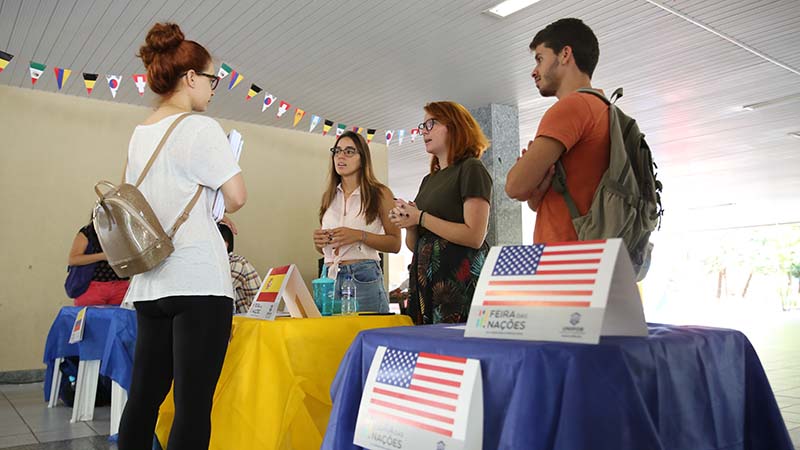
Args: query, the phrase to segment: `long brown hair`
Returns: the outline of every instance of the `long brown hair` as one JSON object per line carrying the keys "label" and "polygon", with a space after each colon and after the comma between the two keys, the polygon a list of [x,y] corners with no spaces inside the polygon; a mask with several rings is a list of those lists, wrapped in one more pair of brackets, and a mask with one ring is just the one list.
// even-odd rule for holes
{"label": "long brown hair", "polygon": [[137,56],[141,58],[147,71],[147,83],[151,90],[162,97],[169,97],[176,90],[180,76],[190,70],[201,72],[205,70],[212,60],[210,53],[201,45],[194,41],[186,40],[184,35],[179,26],[173,23],[155,23],[146,36],[145,45],[141,46]]}
{"label": "long brown hair", "polygon": [[[389,189],[378,181],[374,174],[369,147],[364,137],[360,134],[350,131],[345,131],[335,142],[334,147],[338,146],[339,141],[343,138],[350,138],[354,143],[357,151],[361,158],[361,166],[359,172],[359,183],[361,199],[361,207],[359,213],[363,213],[367,224],[371,224],[379,216],[383,191]],[[336,172],[334,162],[335,155],[331,154],[328,186],[323,194],[319,213],[319,219],[321,224],[324,215],[336,196],[337,187],[341,182],[341,176]]]}
{"label": "long brown hair", "polygon": [[[489,147],[489,142],[477,122],[465,107],[455,102],[442,101],[427,103],[423,109],[441,124],[447,126],[448,146],[448,166],[470,157],[480,158],[484,151]],[[434,155],[431,160],[430,172],[434,173],[440,169],[438,157]]]}

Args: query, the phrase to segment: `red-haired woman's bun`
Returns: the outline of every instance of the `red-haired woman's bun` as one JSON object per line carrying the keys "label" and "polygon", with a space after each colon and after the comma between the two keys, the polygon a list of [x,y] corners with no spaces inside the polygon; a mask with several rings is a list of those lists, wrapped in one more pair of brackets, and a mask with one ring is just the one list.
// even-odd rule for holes
{"label": "red-haired woman's bun", "polygon": [[146,37],[145,44],[140,47],[138,55],[142,60],[148,74],[148,85],[154,93],[163,96],[171,95],[175,90],[179,78],[189,70],[202,71],[211,63],[211,56],[205,48],[193,41],[186,40],[184,34],[178,25],[173,23],[156,23],[149,31]]}
{"label": "red-haired woman's bun", "polygon": [[152,63],[154,57],[158,54],[168,53],[173,51],[179,47],[181,43],[185,40],[185,36],[178,25],[173,23],[156,23],[149,31],[145,40],[145,44],[140,49],[140,55],[146,67]]}

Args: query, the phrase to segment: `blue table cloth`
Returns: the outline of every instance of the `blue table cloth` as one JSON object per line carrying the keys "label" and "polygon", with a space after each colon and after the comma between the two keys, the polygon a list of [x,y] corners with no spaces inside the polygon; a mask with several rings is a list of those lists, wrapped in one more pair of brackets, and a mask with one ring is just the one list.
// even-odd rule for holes
{"label": "blue table cloth", "polygon": [[45,401],[49,400],[50,389],[55,359],[62,357],[77,356],[82,360],[101,360],[100,374],[111,378],[127,390],[130,384],[130,378],[136,334],[136,320],[134,311],[112,306],[87,308],[83,337],[82,341],[72,344],[68,343],[78,311],[83,307],[67,306],[60,310],[49,331],[45,346],[43,361],[47,366],[44,388]]}
{"label": "blue table cloth", "polygon": [[344,357],[331,389],[333,407],[322,449],[356,449],[352,442],[361,395],[376,348],[381,345],[401,350],[430,352],[478,359],[481,363],[484,403],[483,449],[573,450],[793,450],[792,444],[762,366],[752,346],[742,333],[734,330],[650,324],[648,338],[605,337],[596,345],[463,338],[463,330],[449,329],[442,325],[371,330],[360,333]]}

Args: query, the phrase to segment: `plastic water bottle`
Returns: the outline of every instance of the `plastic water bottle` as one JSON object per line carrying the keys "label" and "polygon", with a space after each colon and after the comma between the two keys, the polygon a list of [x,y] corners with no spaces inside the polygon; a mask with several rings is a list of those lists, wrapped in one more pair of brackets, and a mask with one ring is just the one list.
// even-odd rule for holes
{"label": "plastic water bottle", "polygon": [[341,284],[340,288],[341,310],[342,315],[355,315],[358,311],[358,306],[356,294],[356,287],[351,275],[348,275]]}

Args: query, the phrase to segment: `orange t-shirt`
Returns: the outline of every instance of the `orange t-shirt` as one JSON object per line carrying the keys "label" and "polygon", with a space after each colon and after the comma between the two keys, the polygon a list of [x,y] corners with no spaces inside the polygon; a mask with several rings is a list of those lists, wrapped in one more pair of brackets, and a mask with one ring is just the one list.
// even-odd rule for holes
{"label": "orange t-shirt", "polygon": [[[540,123],[536,136],[546,136],[557,140],[565,146],[566,150],[561,157],[567,176],[567,188],[582,216],[588,212],[598,185],[609,164],[609,148],[610,144],[608,107],[603,101],[591,94],[574,92],[559,100],[545,113]],[[537,210],[534,237],[534,243],[574,241],[578,239],[565,201],[562,195],[550,187]]]}

